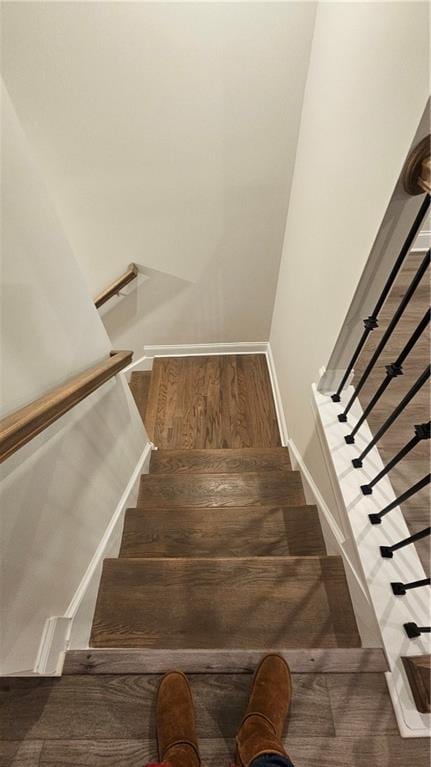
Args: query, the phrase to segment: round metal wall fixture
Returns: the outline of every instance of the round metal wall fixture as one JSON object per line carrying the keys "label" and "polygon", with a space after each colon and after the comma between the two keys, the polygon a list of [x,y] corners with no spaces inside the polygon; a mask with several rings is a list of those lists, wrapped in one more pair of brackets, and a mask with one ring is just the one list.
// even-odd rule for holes
{"label": "round metal wall fixture", "polygon": [[428,135],[413,149],[406,162],[403,172],[403,182],[404,188],[409,195],[418,195],[428,191],[430,180],[425,176],[429,175],[429,167],[431,151],[431,136]]}

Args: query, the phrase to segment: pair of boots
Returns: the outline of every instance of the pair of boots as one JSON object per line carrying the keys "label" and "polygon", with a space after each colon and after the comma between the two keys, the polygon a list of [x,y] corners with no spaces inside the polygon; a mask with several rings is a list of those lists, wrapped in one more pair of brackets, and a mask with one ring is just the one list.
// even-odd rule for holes
{"label": "pair of boots", "polygon": [[[287,757],[281,738],[284,722],[289,708],[292,687],[289,667],[279,655],[268,655],[261,662],[254,676],[247,709],[236,737],[236,760],[239,767],[250,767],[255,760],[264,755],[276,755]],[[200,767],[201,763],[195,725],[194,709],[191,691],[187,678],[180,672],[171,672],[162,679],[158,693],[156,718],[159,758],[164,765],[171,767]]]}

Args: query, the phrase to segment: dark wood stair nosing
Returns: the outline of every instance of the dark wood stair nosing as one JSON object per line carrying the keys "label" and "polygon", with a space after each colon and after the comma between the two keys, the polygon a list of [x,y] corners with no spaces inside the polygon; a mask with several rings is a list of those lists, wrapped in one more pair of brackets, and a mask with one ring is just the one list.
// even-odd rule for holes
{"label": "dark wood stair nosing", "polygon": [[387,672],[389,668],[384,652],[382,648],[356,648],[268,649],[254,650],[216,649],[212,650],[200,649],[189,650],[185,649],[173,650],[116,648],[73,649],[66,653],[63,674],[146,674],[165,673],[168,669],[177,668],[188,674],[199,673],[252,673],[263,656],[270,653],[281,654],[288,663],[292,673],[366,673]]}

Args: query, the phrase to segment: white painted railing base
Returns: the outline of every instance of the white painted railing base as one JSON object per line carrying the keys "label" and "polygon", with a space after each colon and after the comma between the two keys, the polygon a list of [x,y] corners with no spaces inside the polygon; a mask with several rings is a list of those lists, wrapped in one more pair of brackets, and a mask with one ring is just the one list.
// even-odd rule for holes
{"label": "white painted railing base", "polygon": [[379,626],[390,670],[386,675],[389,689],[402,737],[426,737],[430,735],[431,716],[417,712],[401,660],[402,656],[429,654],[431,650],[431,638],[429,634],[411,640],[406,635],[402,624],[412,620],[419,625],[429,625],[431,589],[427,588],[414,589],[401,598],[393,595],[390,585],[392,581],[410,582],[427,577],[413,544],[396,552],[392,559],[381,558],[379,546],[392,545],[410,535],[400,507],[394,508],[379,526],[369,523],[368,514],[380,511],[396,498],[388,477],[384,477],[375,487],[372,495],[364,496],[359,487],[368,482],[383,469],[383,463],[377,448],[372,449],[365,460],[362,470],[353,468],[351,460],[359,455],[373,437],[368,426],[365,422],[356,437],[355,445],[346,445],[344,438],[356,424],[362,414],[360,403],[356,400],[349,413],[348,424],[339,422],[337,416],[343,410],[353,391],[351,386],[343,392],[341,403],[335,404],[329,397],[317,391],[317,387],[313,386],[314,403],[326,440],[329,460],[340,489],[344,505],[344,514],[357,548],[366,584]]}

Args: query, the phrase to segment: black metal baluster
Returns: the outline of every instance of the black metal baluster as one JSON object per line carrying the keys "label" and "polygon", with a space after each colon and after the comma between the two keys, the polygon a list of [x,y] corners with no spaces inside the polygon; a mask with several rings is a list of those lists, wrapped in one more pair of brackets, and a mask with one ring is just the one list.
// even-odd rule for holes
{"label": "black metal baluster", "polygon": [[413,438],[397,453],[374,479],[367,484],[362,485],[361,489],[364,495],[369,495],[373,492],[372,488],[396,465],[421,441],[425,439],[430,439],[431,435],[431,421],[427,423],[415,425],[415,434]]}
{"label": "black metal baluster", "polygon": [[394,422],[398,417],[410,401],[417,393],[426,382],[430,376],[431,372],[431,364],[424,371],[394,410],[376,433],[373,438],[358,458],[352,459],[352,465],[356,468],[361,468],[363,464],[364,459],[368,453],[380,439],[387,430]]}
{"label": "black metal baluster", "polygon": [[340,422],[346,422],[348,413],[354,401],[360,392],[374,367],[379,357],[386,345],[421,281],[430,263],[431,253],[431,249],[429,249],[424,257],[418,270],[411,282],[382,337],[358,383],[351,398],[348,403],[343,413],[339,414],[338,418]]}
{"label": "black metal baluster", "polygon": [[420,228],[421,224],[430,204],[430,195],[426,195],[413,224],[387,280],[380,296],[371,315],[363,321],[364,326],[364,330],[360,340],[355,350],[345,373],[340,383],[336,393],[331,397],[334,402],[339,402],[341,393],[353,369],[355,363],[371,331],[378,327],[378,316],[385,301],[400,270],[404,260],[407,255]]}
{"label": "black metal baluster", "polygon": [[392,582],[391,585],[394,595],[405,595],[408,590],[414,589],[419,587],[431,585],[431,578],[428,577],[424,579],[408,583],[396,582]]}
{"label": "black metal baluster", "polygon": [[431,533],[431,526],[423,530],[416,533],[391,546],[380,546],[380,553],[383,558],[393,558],[393,552],[398,550],[417,541],[430,535]]}
{"label": "black metal baluster", "polygon": [[373,354],[362,375],[343,413],[338,415],[339,422],[346,422],[348,413],[353,403],[358,396],[381,354],[403,314],[421,281],[430,263],[431,253],[431,249],[429,249],[424,257],[416,274],[410,284]]}
{"label": "black metal baluster", "polygon": [[406,633],[409,638],[417,638],[423,633],[431,633],[431,626],[424,627],[420,627],[414,622],[408,622],[403,625]]}
{"label": "black metal baluster", "polygon": [[425,476],[397,498],[381,511],[378,513],[372,513],[368,515],[369,519],[372,524],[381,524],[382,518],[394,508],[400,505],[429,484],[431,479],[431,473]]}
{"label": "black metal baluster", "polygon": [[405,360],[426,328],[429,323],[431,314],[431,310],[428,308],[424,316],[395,362],[386,367],[386,376],[378,389],[366,407],[361,417],[350,434],[345,436],[345,440],[347,444],[354,444],[354,439],[356,434],[367,417],[391,382],[393,378],[403,375],[403,370],[402,365]]}

